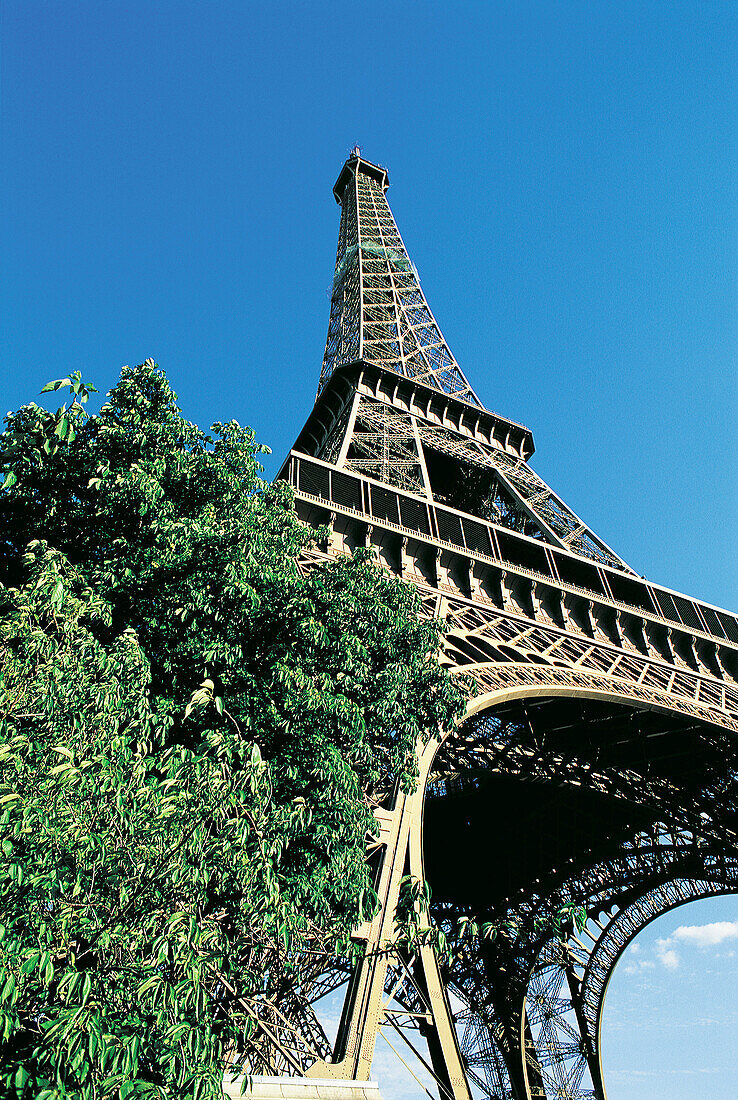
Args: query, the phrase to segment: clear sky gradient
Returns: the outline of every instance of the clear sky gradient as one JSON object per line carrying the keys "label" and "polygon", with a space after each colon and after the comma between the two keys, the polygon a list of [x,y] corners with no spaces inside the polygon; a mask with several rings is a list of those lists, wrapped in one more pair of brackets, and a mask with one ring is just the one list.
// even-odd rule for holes
{"label": "clear sky gradient", "polygon": [[[727,2],[431,2],[373,3],[134,0],[6,0],[2,8],[2,409],[33,399],[46,381],[77,368],[103,391],[115,383],[121,366],[153,356],[167,372],[188,417],[203,425],[236,417],[273,448],[270,473],[288,450],[312,405],[324,347],[339,215],[330,189],[352,144],[390,169],[389,199],[435,315],[464,371],[487,406],[532,427],[538,450],[532,463],[545,479],[640,574],[722,606],[738,609],[736,431],[736,214],[738,5]],[[610,1100],[656,1096],[651,1084],[617,1077]],[[718,1096],[686,1078],[684,1097]],[[686,965],[663,980],[685,981]]]}

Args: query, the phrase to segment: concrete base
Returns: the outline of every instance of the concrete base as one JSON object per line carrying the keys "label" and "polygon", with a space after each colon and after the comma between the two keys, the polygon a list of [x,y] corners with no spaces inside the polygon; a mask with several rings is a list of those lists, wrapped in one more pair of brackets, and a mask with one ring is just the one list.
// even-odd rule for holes
{"label": "concrete base", "polygon": [[223,1084],[224,1096],[232,1100],[274,1100],[381,1100],[378,1083],[349,1080],[297,1077],[271,1077],[254,1075],[242,1094],[243,1077],[239,1077],[234,1080],[227,1077]]}

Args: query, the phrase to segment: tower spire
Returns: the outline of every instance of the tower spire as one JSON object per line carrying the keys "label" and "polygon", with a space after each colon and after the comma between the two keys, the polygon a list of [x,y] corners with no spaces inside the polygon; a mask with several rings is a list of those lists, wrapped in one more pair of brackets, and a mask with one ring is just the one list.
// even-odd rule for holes
{"label": "tower spire", "polygon": [[451,352],[428,305],[386,198],[389,183],[387,170],[364,159],[357,145],[343,166],[333,192],[342,209],[327,341],[318,393],[336,368],[361,360],[380,366],[482,409],[482,405]]}

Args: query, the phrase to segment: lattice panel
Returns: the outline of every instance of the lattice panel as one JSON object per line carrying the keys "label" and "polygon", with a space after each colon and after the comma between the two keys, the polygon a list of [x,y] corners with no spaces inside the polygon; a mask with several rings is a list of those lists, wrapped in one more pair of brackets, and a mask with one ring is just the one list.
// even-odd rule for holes
{"label": "lattice panel", "polygon": [[357,411],[346,466],[351,469],[377,480],[416,493],[424,493],[423,478],[414,430],[410,415],[371,398],[361,397]]}
{"label": "lattice panel", "polygon": [[[599,1030],[607,981],[622,951],[640,930],[657,916],[685,902],[718,894],[738,892],[738,863],[735,854],[712,846],[707,838],[675,825],[666,827],[658,822],[623,845],[618,853],[604,862],[578,863],[551,875],[559,884],[549,893],[541,881],[538,890],[512,904],[505,916],[513,933],[495,940],[495,950],[484,958],[481,946],[467,940],[446,972],[446,982],[467,1007],[457,1019],[460,1044],[473,1081],[488,1088],[487,1096],[513,1097],[506,1071],[509,1065],[527,1066],[529,1096],[572,1100],[605,1099],[599,1060]],[[496,745],[496,769],[507,771],[507,761],[498,753],[503,741],[510,746],[526,734],[525,724],[499,720],[492,715],[468,722],[446,742],[438,758],[429,791],[434,800],[459,791],[459,767],[469,767],[470,783],[482,764],[476,748],[486,729]],[[551,916],[565,903],[584,907],[588,918],[584,931],[552,933]],[[445,902],[433,914],[438,925],[450,928],[459,915],[472,915]],[[561,760],[549,777],[555,782],[579,782],[570,761]],[[524,1050],[518,1041],[522,1029],[528,1036]],[[726,795],[726,805],[732,806],[734,795]]]}
{"label": "lattice panel", "polygon": [[493,448],[440,427],[429,425],[419,421],[418,430],[423,445],[476,466],[493,470],[503,478],[503,483],[518,501],[539,521],[541,534],[550,541],[598,562],[631,572],[630,568],[591,531],[522,459],[517,459],[498,448]]}

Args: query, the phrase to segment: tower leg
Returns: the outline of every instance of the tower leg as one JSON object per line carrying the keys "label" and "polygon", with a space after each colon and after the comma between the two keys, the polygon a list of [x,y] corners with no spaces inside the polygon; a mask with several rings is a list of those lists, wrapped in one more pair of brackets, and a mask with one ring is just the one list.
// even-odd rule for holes
{"label": "tower leg", "polygon": [[596,1100],[607,1100],[599,1051],[594,1048],[592,1037],[582,1010],[580,983],[569,963],[566,967],[566,976],[571,998],[571,1002],[576,1018],[579,1029]]}
{"label": "tower leg", "polygon": [[396,909],[405,865],[410,823],[414,808],[414,797],[399,792],[389,821],[387,841],[378,886],[380,908],[367,930],[365,951],[350,984],[337,1039],[335,1054],[336,1062],[332,1064],[318,1063],[311,1070],[311,1076],[333,1076],[368,1081],[372,1062],[377,1032],[381,1021],[383,998],[388,966],[388,947],[393,941]]}
{"label": "tower leg", "polygon": [[[407,866],[408,843],[411,831],[418,832],[423,789],[421,785],[413,795],[398,794],[395,807],[387,822],[387,840],[377,891],[382,906],[367,930],[365,951],[350,982],[336,1044],[334,1063],[318,1062],[311,1067],[310,1076],[362,1080],[369,1079],[377,1032],[385,1017],[384,999],[401,881]],[[438,1084],[440,1100],[472,1100],[459,1049],[452,1015],[434,951],[430,946],[419,947],[415,965],[414,979],[427,1004],[429,1018],[423,1027],[431,1058],[430,1069]]]}
{"label": "tower leg", "polygon": [[447,1095],[454,1100],[471,1100],[471,1095],[460,1052],[453,1016],[435,952],[430,946],[420,948],[420,964],[418,978],[425,990],[433,1021],[424,1029],[434,1070]]}

